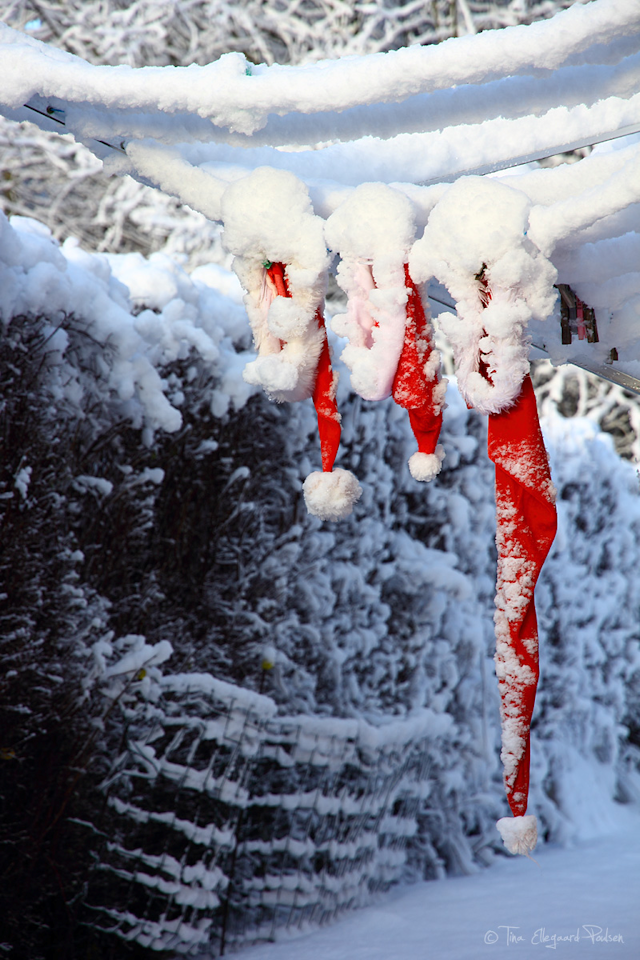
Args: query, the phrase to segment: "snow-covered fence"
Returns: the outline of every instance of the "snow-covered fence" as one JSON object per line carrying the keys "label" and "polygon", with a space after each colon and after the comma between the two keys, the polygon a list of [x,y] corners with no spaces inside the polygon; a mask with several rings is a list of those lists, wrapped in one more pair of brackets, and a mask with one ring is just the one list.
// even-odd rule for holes
{"label": "snow-covered fence", "polygon": [[429,792],[430,754],[439,735],[448,731],[452,718],[425,709],[412,718],[375,727],[361,720],[276,715],[276,705],[271,699],[200,673],[162,678],[158,697],[146,702],[142,721],[138,710],[132,712],[126,745],[106,785],[113,834],[104,851],[88,899],[91,923],[144,946],[192,955],[272,937],[276,928],[329,922],[337,913],[359,905],[400,878],[406,862],[406,840],[417,832],[417,814]]}

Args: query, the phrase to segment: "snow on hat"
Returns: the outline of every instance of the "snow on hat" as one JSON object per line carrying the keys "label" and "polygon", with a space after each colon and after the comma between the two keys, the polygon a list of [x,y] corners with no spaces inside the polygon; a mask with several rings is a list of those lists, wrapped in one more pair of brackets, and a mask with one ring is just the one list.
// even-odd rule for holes
{"label": "snow on hat", "polygon": [[438,441],[442,423],[442,413],[447,381],[439,379],[440,356],[438,351],[433,348],[432,333],[419,292],[410,276],[408,266],[405,266],[405,277],[408,293],[404,344],[393,383],[393,397],[395,402],[407,409],[412,429],[418,444],[418,451],[411,456],[408,464],[412,477],[419,481],[430,481],[440,472],[444,451]]}
{"label": "snow on hat", "polygon": [[245,301],[259,357],[246,365],[243,376],[249,382],[262,386],[269,397],[278,401],[295,401],[313,397],[318,419],[323,469],[307,478],[303,489],[308,511],[324,520],[338,520],[350,514],[362,491],[357,479],[347,470],[333,470],[341,433],[340,418],[335,397],[337,376],[332,370],[322,308],[329,260],[323,234],[324,222],[314,214],[306,186],[290,172],[268,168],[259,168],[227,187],[221,202],[225,245],[234,255],[234,269],[246,291]]}
{"label": "snow on hat", "polygon": [[324,233],[328,246],[341,255],[336,278],[348,297],[347,312],[332,319],[332,330],[349,341],[340,356],[351,372],[351,386],[366,400],[380,400],[390,395],[407,410],[419,450],[409,459],[409,469],[415,480],[431,480],[439,471],[445,451],[437,445],[442,419],[442,408],[446,382],[438,382],[440,355],[433,349],[432,332],[419,294],[411,279],[406,263],[415,233],[413,204],[405,195],[384,184],[364,184],[354,190],[327,220]]}
{"label": "snow on hat", "polygon": [[[483,414],[497,413],[516,401],[524,377],[529,371],[529,341],[526,336],[526,327],[531,318],[543,320],[552,312],[556,298],[555,283],[558,272],[526,236],[531,203],[524,193],[498,181],[481,177],[462,177],[448,188],[431,213],[422,238],[414,244],[409,261],[413,278],[423,283],[434,277],[445,285],[456,302],[456,314],[441,314],[440,325],[453,347],[460,391],[468,404]],[[477,295],[480,273],[491,289],[491,297],[484,300]]]}
{"label": "snow on hat", "polygon": [[[306,505],[309,512],[323,520],[337,521],[349,515],[363,491],[356,478],[349,470],[333,468],[339,445],[341,433],[341,420],[336,400],[337,374],[332,370],[328,343],[322,312],[318,307],[314,320],[321,337],[321,349],[315,365],[312,396],[317,415],[323,470],[311,473],[304,482],[303,491]],[[285,300],[291,297],[283,263],[271,263],[266,270],[267,277],[275,289],[277,297]]]}
{"label": "snow on hat", "polygon": [[[267,168],[259,168],[226,188],[221,203],[225,246],[234,256],[233,267],[246,293],[244,300],[251,324],[258,357],[246,365],[243,375],[248,382],[262,386],[269,397],[280,402],[306,399],[313,394],[316,370],[325,335],[315,317],[323,302],[329,260],[323,237],[323,221],[314,214],[306,186],[290,172]],[[267,278],[264,268],[272,262],[286,264],[286,291],[276,289],[275,277]]]}

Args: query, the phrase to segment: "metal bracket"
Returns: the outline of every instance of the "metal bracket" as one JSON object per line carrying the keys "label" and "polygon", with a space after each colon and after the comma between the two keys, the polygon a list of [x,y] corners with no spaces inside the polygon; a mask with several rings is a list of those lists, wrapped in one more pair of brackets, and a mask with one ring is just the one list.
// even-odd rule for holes
{"label": "metal bracket", "polygon": [[[613,362],[618,360],[617,349],[613,348],[610,353],[610,362],[605,364],[597,363],[582,359],[567,360],[566,363],[580,368],[606,381],[621,387],[626,391],[640,396],[640,380],[627,373],[613,367]],[[431,283],[428,287],[427,295],[429,300],[456,313],[456,305],[448,298],[446,290],[441,284]],[[548,356],[549,352],[544,345],[535,342],[531,344],[535,349]]]}
{"label": "metal bracket", "polygon": [[556,284],[560,294],[561,316],[561,325],[562,345],[571,345],[574,333],[580,341],[586,339],[590,343],[597,343],[599,340],[595,310],[580,300],[568,284]]}

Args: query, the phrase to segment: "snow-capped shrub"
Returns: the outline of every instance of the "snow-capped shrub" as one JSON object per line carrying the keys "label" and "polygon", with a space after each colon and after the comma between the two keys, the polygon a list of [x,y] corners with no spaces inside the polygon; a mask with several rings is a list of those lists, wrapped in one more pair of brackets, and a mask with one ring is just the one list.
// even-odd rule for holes
{"label": "snow-capped shrub", "polygon": [[3,939],[24,956],[49,957],[63,933],[68,957],[87,940],[75,925],[79,902],[93,858],[91,827],[103,802],[96,792],[122,736],[122,721],[116,717],[137,673],[169,654],[167,633],[148,643],[132,628],[117,625],[144,617],[144,606],[158,601],[152,570],[146,581],[138,547],[153,526],[155,496],[165,476],[151,447],[155,428],[174,439],[182,423],[179,373],[164,378],[155,364],[172,361],[198,395],[198,406],[209,415],[245,401],[248,391],[242,380],[217,371],[218,361],[228,353],[241,362],[231,343],[238,334],[238,306],[202,282],[190,280],[177,267],[134,259],[119,262],[136,294],[145,293],[146,312],[114,274],[106,256],[90,256],[69,242],[62,252],[40,224],[18,219],[12,227],[0,214],[0,270],[2,290],[0,309],[0,423],[4,452],[0,477],[0,570],[2,578],[0,648],[3,681],[0,729],[0,760],[3,766],[0,885]]}
{"label": "snow-capped shrub", "polygon": [[[251,393],[241,376],[249,330],[234,277],[214,265],[188,275],[164,255],[90,255],[70,241],[60,247],[32,220],[1,221],[3,427],[10,452],[0,490],[5,515],[2,545],[7,597],[8,746],[19,819],[8,824],[20,850],[35,808],[19,799],[49,791],[48,815],[70,831],[67,813],[92,824],[96,808],[96,782],[116,760],[124,726],[142,723],[158,674],[138,675],[173,646],[172,659],[154,670],[172,674],[203,674],[268,695],[281,715],[365,720],[376,728],[390,719],[409,722],[424,707],[446,722],[446,734],[430,747],[429,789],[407,848],[407,868],[413,877],[472,870],[491,859],[500,842],[493,823],[505,809],[497,757],[499,730],[492,619],[495,569],[493,471],[485,453],[485,424],[450,387],[442,439],[446,454],[441,475],[426,489],[413,481],[405,465],[413,442],[405,412],[391,403],[366,403],[350,394],[344,369],[339,401],[344,420],[340,464],[358,475],[364,491],[351,519],[330,529],[305,513],[301,482],[317,456],[314,412],[309,404],[277,405]],[[629,801],[637,790],[637,598],[627,572],[636,568],[638,493],[634,468],[621,462],[593,426],[558,417],[551,407],[547,425],[559,498],[561,534],[541,580],[539,599],[543,668],[533,754],[533,798],[545,835],[560,839],[594,830],[594,804],[577,804],[580,782],[599,780],[600,823],[614,797]],[[41,942],[57,902],[50,873],[32,907],[42,917]],[[62,862],[72,896],[87,872],[85,856]],[[57,752],[63,761],[48,769],[40,758]],[[69,783],[70,768],[91,771]],[[85,842],[69,834],[68,850]],[[294,768],[286,789],[296,792]]]}
{"label": "snow-capped shrub", "polygon": [[633,572],[639,560],[638,549],[640,530],[640,488],[635,468],[617,457],[610,437],[600,432],[592,421],[580,418],[565,419],[556,415],[543,420],[558,492],[559,535],[544,568],[537,593],[537,606],[541,629],[541,674],[543,679],[535,713],[532,756],[538,755],[533,776],[534,801],[543,812],[549,838],[559,841],[599,834],[611,820],[611,798],[627,801],[637,798],[638,774],[633,772],[633,758],[637,765],[637,690],[640,679],[639,588]]}

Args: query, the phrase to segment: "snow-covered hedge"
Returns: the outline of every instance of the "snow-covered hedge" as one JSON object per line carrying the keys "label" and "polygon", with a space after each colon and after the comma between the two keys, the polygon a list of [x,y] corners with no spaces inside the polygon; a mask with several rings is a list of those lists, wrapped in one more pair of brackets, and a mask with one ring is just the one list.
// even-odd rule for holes
{"label": "snow-covered hedge", "polygon": [[[343,369],[340,400],[344,428],[340,464],[358,474],[365,491],[352,519],[331,529],[305,514],[300,481],[319,459],[311,405],[278,406],[251,392],[240,375],[248,354],[249,331],[235,278],[217,266],[202,267],[189,276],[165,256],[88,254],[70,240],[61,247],[33,220],[0,221],[3,404],[1,426],[8,441],[0,494],[3,511],[2,570],[5,581],[6,746],[13,802],[5,828],[25,862],[42,865],[29,908],[39,924],[18,923],[12,937],[44,937],[58,888],[51,861],[73,897],[86,878],[88,848],[108,863],[101,838],[105,833],[125,847],[135,842],[135,828],[117,803],[103,812],[96,785],[119,769],[125,723],[131,740],[144,735],[159,683],[171,692],[174,725],[188,722],[189,675],[212,674],[231,698],[260,690],[278,714],[298,724],[341,718],[381,729],[391,719],[409,730],[426,708],[443,728],[429,743],[424,798],[411,810],[403,868],[414,876],[472,869],[490,861],[500,843],[493,821],[505,810],[498,759],[499,718],[492,658],[495,561],[493,471],[485,453],[485,424],[450,387],[442,440],[447,454],[440,477],[426,489],[412,480],[405,465],[412,442],[404,412],[390,403],[367,403],[350,394]],[[638,798],[638,594],[630,574],[638,565],[640,515],[637,476],[590,420],[563,419],[551,409],[545,425],[559,497],[560,534],[540,581],[538,607],[542,631],[542,682],[534,722],[532,798],[544,835],[561,841],[601,829],[620,801]],[[165,816],[186,802],[165,785],[161,797],[132,779],[120,801]],[[303,771],[294,764],[264,774],[273,795],[304,792]],[[12,917],[19,885],[3,884]],[[105,906],[119,894],[99,884]],[[153,843],[169,843],[157,820]],[[202,856],[217,857],[215,836]],[[41,817],[36,846],[31,821]],[[61,757],[51,768],[42,756]]]}

